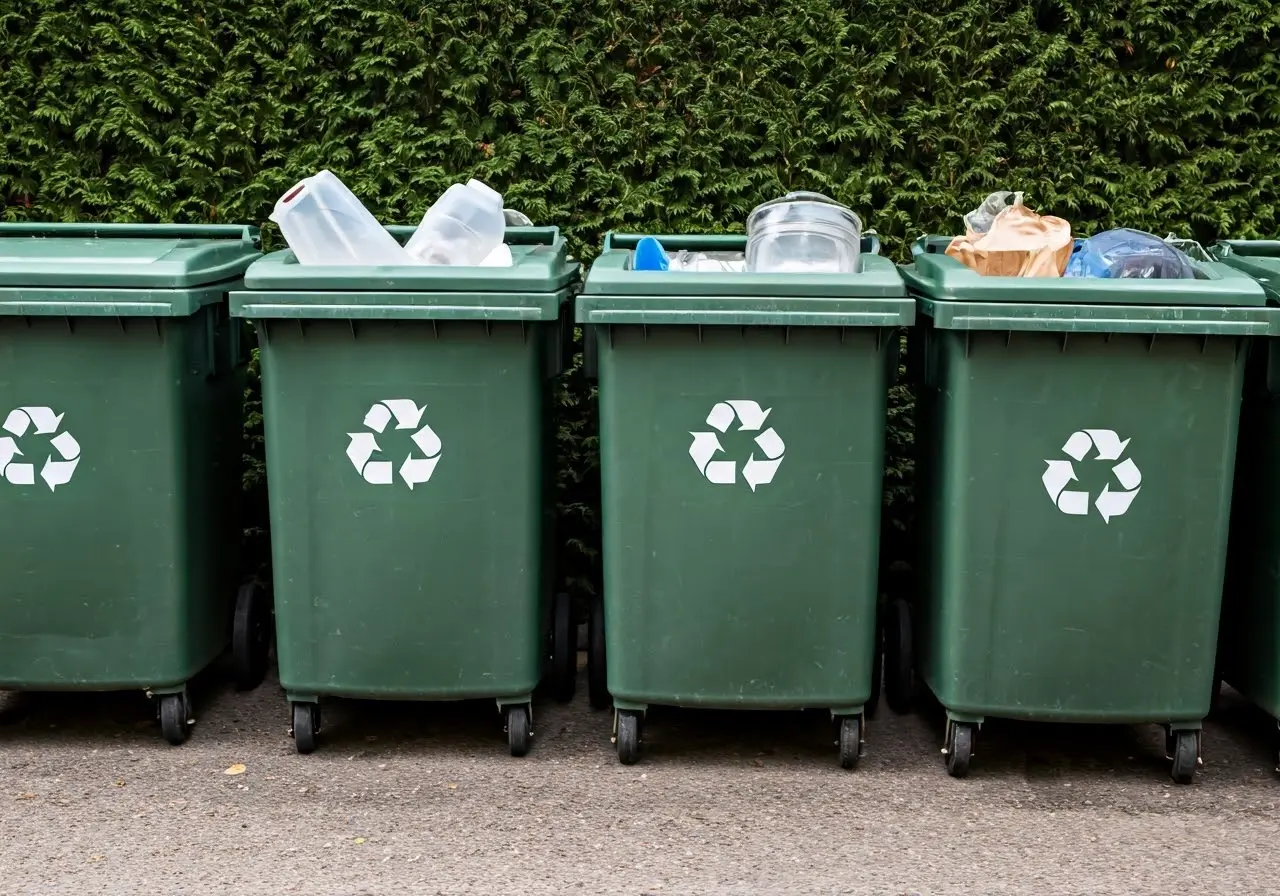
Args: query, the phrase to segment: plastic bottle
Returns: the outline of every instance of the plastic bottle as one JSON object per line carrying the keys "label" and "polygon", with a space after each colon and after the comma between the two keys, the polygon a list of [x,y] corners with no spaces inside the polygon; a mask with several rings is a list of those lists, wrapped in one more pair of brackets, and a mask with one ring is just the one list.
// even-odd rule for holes
{"label": "plastic bottle", "polygon": [[465,185],[454,184],[429,208],[404,249],[417,263],[447,265],[478,265],[504,241],[505,221],[501,194],[479,181],[472,178]]}
{"label": "plastic bottle", "polygon": [[278,200],[269,218],[279,226],[286,242],[302,265],[407,265],[413,263],[405,251],[336,175],[326,169],[297,183]]}

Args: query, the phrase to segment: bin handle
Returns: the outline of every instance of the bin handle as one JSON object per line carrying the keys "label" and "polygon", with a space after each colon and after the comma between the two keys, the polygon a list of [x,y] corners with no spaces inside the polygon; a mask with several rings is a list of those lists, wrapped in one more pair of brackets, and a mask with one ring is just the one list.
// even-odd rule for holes
{"label": "bin handle", "polygon": [[[553,246],[560,237],[559,227],[553,226],[506,226],[504,233],[504,240],[508,245],[529,246]],[[407,241],[417,229],[417,225],[388,225],[384,228],[402,243]]]}
{"label": "bin handle", "polygon": [[[712,251],[745,251],[747,237],[743,234],[668,234],[670,235],[653,235],[662,245],[665,250]],[[607,253],[616,250],[634,250],[640,239],[649,235],[643,234],[619,233],[611,231],[604,236],[602,252]],[[861,235],[861,251],[868,254],[880,255],[881,243],[878,235],[871,233]]]}
{"label": "bin handle", "polygon": [[0,226],[0,236],[14,236],[48,238],[72,237],[111,238],[167,238],[228,240],[237,238],[255,248],[261,248],[260,228],[251,225],[183,224],[138,224],[94,223],[80,222],[76,223],[7,223]]}

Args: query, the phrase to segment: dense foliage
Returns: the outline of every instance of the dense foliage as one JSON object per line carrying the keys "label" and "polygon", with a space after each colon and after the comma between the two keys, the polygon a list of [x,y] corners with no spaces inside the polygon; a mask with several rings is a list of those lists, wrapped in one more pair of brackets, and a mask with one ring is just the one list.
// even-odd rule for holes
{"label": "dense foliage", "polygon": [[[263,221],[276,197],[299,177],[323,166],[337,171],[384,221],[416,221],[429,200],[460,176],[482,176],[539,223],[560,223],[585,259],[608,228],[660,231],[737,230],[752,206],[789,188],[819,189],[856,207],[898,258],[919,232],[954,230],[961,214],[994,187],[1025,189],[1030,203],[1068,218],[1085,233],[1117,224],[1212,237],[1279,235],[1280,5],[1276,0],[1036,0],[938,0],[934,3],[716,0],[521,0],[271,0],[3,0],[0,4],[0,211],[4,219]],[[562,396],[562,514],[572,545],[570,576],[589,583],[596,533],[591,408],[586,383],[575,373]],[[891,519],[904,521],[907,426],[894,426],[890,475]],[[895,423],[909,410],[897,395]]]}

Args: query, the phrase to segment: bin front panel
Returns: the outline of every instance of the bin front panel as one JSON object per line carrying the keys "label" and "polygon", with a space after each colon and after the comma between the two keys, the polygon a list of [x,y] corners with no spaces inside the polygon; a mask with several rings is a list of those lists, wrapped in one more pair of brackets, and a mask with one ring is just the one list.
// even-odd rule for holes
{"label": "bin front panel", "polygon": [[[897,331],[811,327],[616,326],[597,329],[602,482],[604,590],[609,688],[613,696],[636,702],[747,708],[854,707],[865,702],[870,692],[888,376],[897,356]],[[760,465],[771,457],[780,460],[773,470]]]}
{"label": "bin front panel", "polygon": [[544,326],[502,321],[301,321],[259,321],[280,675],[282,684],[293,693],[396,698],[445,699],[528,694],[538,682],[545,606],[543,436],[546,384]]}
{"label": "bin front panel", "polygon": [[207,665],[227,643],[236,569],[241,425],[242,378],[229,355],[232,343],[224,307],[201,298],[193,317],[156,319],[0,317],[0,394],[4,400],[0,453],[7,462],[0,483],[0,565],[8,581],[0,605],[0,687],[28,689],[104,689],[178,685]]}
{"label": "bin front panel", "polygon": [[1083,721],[1199,720],[1207,713],[1213,669],[1246,341],[1238,338],[1136,335],[962,332],[924,328],[926,381],[919,395],[921,513],[924,520],[925,585],[919,621],[921,670],[941,702],[952,710],[1000,716]]}

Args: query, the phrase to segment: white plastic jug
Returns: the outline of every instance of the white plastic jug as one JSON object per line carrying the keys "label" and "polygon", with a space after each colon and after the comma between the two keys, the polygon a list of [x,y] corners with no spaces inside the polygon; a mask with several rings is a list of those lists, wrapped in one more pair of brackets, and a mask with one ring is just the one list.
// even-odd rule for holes
{"label": "white plastic jug", "polygon": [[418,263],[446,265],[478,265],[503,243],[505,223],[501,194],[479,181],[472,178],[464,185],[455,183],[429,208],[405,248],[409,255]]}
{"label": "white plastic jug", "polygon": [[408,265],[413,263],[406,252],[342,182],[338,177],[328,170],[324,170],[301,181],[278,200],[269,218],[280,227],[283,237],[302,265]]}

